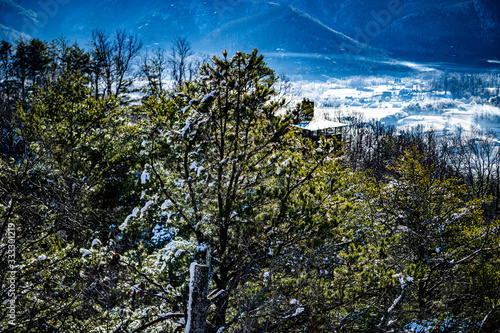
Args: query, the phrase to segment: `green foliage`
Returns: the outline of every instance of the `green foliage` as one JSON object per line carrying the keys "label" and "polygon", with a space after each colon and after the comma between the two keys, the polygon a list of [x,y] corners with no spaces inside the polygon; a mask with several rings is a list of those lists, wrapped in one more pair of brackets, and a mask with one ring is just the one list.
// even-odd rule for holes
{"label": "green foliage", "polygon": [[32,142],[31,148],[34,153],[47,160],[46,167],[54,177],[60,177],[65,184],[67,194],[71,197],[88,196],[95,202],[114,204],[126,189],[127,184],[121,182],[127,178],[127,168],[135,161],[131,153],[133,146],[133,129],[126,123],[125,109],[118,107],[118,103],[114,98],[100,99],[93,98],[86,78],[78,74],[67,73],[66,77],[62,78],[46,90],[39,89],[36,94],[30,97],[27,108],[21,104],[17,115],[22,123],[22,131],[28,141]]}
{"label": "green foliage", "polygon": [[90,74],[90,54],[83,49],[76,43],[69,45],[67,40],[62,37],[51,43],[51,51],[60,72],[59,75],[63,76],[67,73],[76,74],[78,71],[82,74],[86,75]]}
{"label": "green foliage", "polygon": [[[475,268],[489,263],[484,260],[498,250],[498,237],[492,235],[498,233],[498,222],[484,222],[482,215],[481,200],[466,201],[466,188],[453,179],[438,180],[432,177],[432,167],[424,167],[421,163],[422,158],[413,148],[397,161],[392,169],[397,176],[384,182],[373,181],[365,184],[363,191],[369,213],[370,236],[376,244],[387,244],[385,250],[399,282],[388,296],[393,298],[394,302],[387,305],[381,309],[384,314],[378,327],[402,327],[414,318],[423,323],[433,318],[433,323],[436,327],[469,325],[470,321],[480,322],[488,312],[493,309],[489,306],[479,308],[474,304],[486,294],[498,298],[498,291],[496,287],[472,291],[469,287],[480,285]],[[492,271],[490,275],[480,277],[490,287],[496,278],[496,273]]]}
{"label": "green foliage", "polygon": [[[47,68],[50,61],[47,43],[37,39],[32,39],[29,41],[19,41],[16,46],[16,51],[13,60],[14,71],[20,80],[24,90],[25,88],[25,84],[29,81],[30,85],[27,87],[31,88],[37,85],[43,84],[42,78],[43,78],[42,74]],[[23,92],[23,96],[25,96],[24,91]]]}
{"label": "green foliage", "polygon": [[[188,265],[193,259],[204,262],[207,255],[212,269],[212,288],[216,291],[225,290],[226,295],[216,302],[208,317],[214,326],[220,327],[229,322],[239,327],[244,324],[241,317],[262,315],[253,313],[254,309],[274,307],[266,301],[269,287],[261,281],[263,274],[287,262],[291,264],[291,253],[304,251],[313,246],[319,246],[335,235],[337,222],[332,210],[338,200],[337,183],[336,142],[323,140],[316,144],[297,136],[297,130],[292,126],[293,114],[276,115],[281,102],[273,102],[275,76],[263,61],[263,57],[255,51],[251,54],[238,53],[230,59],[225,52],[222,59],[214,57],[211,64],[203,64],[199,80],[188,84],[173,98],[151,97],[145,102],[141,128],[146,129],[143,156],[146,162],[142,176],[150,179],[145,189],[142,209],[121,225],[121,229],[136,232],[143,230],[150,232],[154,225],[166,235],[163,240],[151,245],[158,255],[155,265],[164,267],[164,273],[155,277],[166,282],[181,281],[186,285]],[[183,248],[180,262],[170,255],[162,255],[164,241],[167,247],[178,244]],[[265,317],[254,322],[255,328],[265,325]],[[283,311],[292,311],[288,305]]]}
{"label": "green foliage", "polygon": [[305,98],[304,98],[301,103],[297,104],[297,105],[291,112],[291,114],[293,118],[294,124],[298,124],[298,123],[311,121],[314,115],[314,102]]}
{"label": "green foliage", "polygon": [[[312,102],[305,100],[290,110],[283,110],[286,103],[275,90],[277,79],[258,52],[218,56],[201,66],[198,79],[180,84],[175,93],[162,90],[160,80],[163,63],[151,63],[158,68],[149,73],[153,92],[132,109],[122,97],[129,83],[124,75],[142,44],[134,37],[117,30],[113,43],[103,31],[93,32],[94,49],[90,54],[60,38],[50,44],[37,40],[19,41],[16,46],[3,42],[0,47],[2,114],[2,150],[0,156],[0,281],[6,281],[9,269],[16,271],[16,326],[8,326],[5,306],[0,309],[1,331],[99,331],[104,332],[183,331],[188,309],[189,267],[193,261],[210,266],[210,306],[208,310],[208,331],[216,332],[223,326],[227,332],[348,332],[409,331],[411,325],[433,331],[495,330],[500,317],[499,222],[483,211],[488,203],[487,191],[478,199],[471,198],[475,192],[431,165],[442,158],[422,145],[404,152],[402,148],[423,140],[403,133],[399,136],[375,123],[369,126],[378,136],[364,137],[363,132],[342,161],[341,143],[323,138],[313,142],[301,136],[296,124],[312,119]],[[15,228],[16,264],[9,263],[7,228]],[[364,173],[349,173],[339,161],[373,169]],[[7,284],[1,284],[0,304],[9,302]],[[355,150],[357,144],[376,147],[368,152]],[[427,136],[428,146],[435,144],[433,135]],[[121,48],[125,57],[112,59]]]}
{"label": "green foliage", "polygon": [[[0,203],[5,209],[1,210],[2,230],[12,224],[16,232],[16,264],[13,269],[16,273],[17,298],[16,327],[3,324],[2,329],[33,331],[37,326],[40,331],[61,330],[89,330],[100,321],[95,319],[101,312],[119,302],[126,292],[116,289],[118,278],[126,269],[112,267],[111,262],[116,246],[111,238],[115,232],[113,228],[129,209],[131,200],[135,204],[130,167],[135,161],[133,133],[125,118],[125,109],[120,109],[114,99],[98,100],[90,96],[86,79],[79,74],[68,74],[44,90],[40,88],[29,99],[29,103],[19,105],[17,115],[19,122],[19,134],[25,141],[32,142],[20,161],[2,160]],[[6,257],[2,256],[1,266],[6,267]],[[3,250],[7,240],[4,236],[1,246]],[[6,278],[7,270],[3,270],[2,277]],[[3,302],[8,294],[3,293]]]}

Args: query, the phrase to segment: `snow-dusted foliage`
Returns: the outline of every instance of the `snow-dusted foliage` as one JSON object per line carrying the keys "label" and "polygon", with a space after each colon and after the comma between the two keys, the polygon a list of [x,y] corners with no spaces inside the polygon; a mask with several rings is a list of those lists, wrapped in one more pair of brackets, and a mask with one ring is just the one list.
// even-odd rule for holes
{"label": "snow-dusted foliage", "polygon": [[[15,90],[22,80],[0,80],[3,116],[0,161],[0,266],[1,290],[0,331],[177,332],[193,328],[185,313],[192,313],[195,284],[189,285],[190,267],[204,267],[208,281],[203,283],[197,300],[206,305],[198,319],[211,332],[342,332],[465,331],[472,329],[493,332],[499,321],[499,193],[498,144],[491,134],[480,131],[447,136],[437,144],[432,133],[396,134],[379,123],[350,120],[358,134],[345,143],[346,155],[340,160],[342,146],[333,139],[303,137],[297,124],[311,120],[311,103],[305,101],[289,111],[274,89],[276,78],[256,52],[216,58],[201,67],[201,76],[195,82],[179,83],[175,94],[156,89],[131,108],[123,107],[126,101],[106,97],[113,86],[104,89],[100,69],[87,75],[72,73],[69,67],[53,69],[67,60],[59,56],[46,76],[26,79],[43,83],[38,89],[30,86],[23,92]],[[410,82],[402,82],[396,98],[389,90],[371,105],[378,110],[389,104],[401,109],[395,120],[434,122],[448,129],[457,124],[451,119],[467,105],[481,102],[478,96],[465,96],[459,101],[438,97],[431,103],[402,105],[411,92]],[[23,55],[22,48],[43,51],[44,44],[34,40],[9,54],[9,44],[1,44],[3,64],[9,63],[8,57]],[[84,60],[86,53],[59,40],[49,47],[59,47]],[[483,122],[498,114],[493,106],[481,108]],[[316,123],[326,124],[331,114],[318,109]],[[383,79],[374,79],[374,84],[355,91],[365,94]],[[96,41],[107,47],[105,35],[96,31]],[[364,105],[360,98],[349,100],[349,107]],[[17,92],[6,96],[5,84]],[[369,83],[355,78],[345,84]],[[421,110],[436,112],[432,115],[418,115]],[[11,324],[13,307],[17,323]]]}
{"label": "snow-dusted foliage", "polygon": [[[336,173],[336,142],[326,140],[314,143],[301,139],[293,125],[301,120],[300,107],[293,111],[278,115],[277,109],[284,103],[274,101],[273,85],[276,79],[263,60],[256,52],[250,54],[237,53],[233,58],[213,58],[213,63],[203,65],[199,81],[186,84],[170,102],[150,100],[144,104],[144,135],[141,153],[145,161],[138,186],[142,192],[140,205],[131,212],[119,228],[126,234],[138,230],[150,230],[151,238],[147,240],[153,252],[145,260],[141,272],[150,278],[160,280],[169,275],[173,291],[186,287],[189,264],[194,261],[209,265],[211,278],[210,289],[214,292],[215,316],[212,324],[229,330],[228,325],[243,326],[242,318],[253,315],[253,311],[260,311],[267,316],[267,311],[277,305],[273,302],[256,301],[249,308],[232,302],[226,306],[229,299],[241,298],[247,302],[280,281],[278,268],[286,264],[290,251],[296,252],[316,235],[327,238],[330,233],[324,231],[332,216],[328,208],[335,196],[329,194],[336,187],[324,182]],[[287,302],[285,307],[279,307],[281,321],[303,317],[307,306]],[[244,291],[237,290],[246,280],[251,289]],[[167,298],[176,297],[176,293],[159,292]],[[258,321],[256,328],[265,323]]]}

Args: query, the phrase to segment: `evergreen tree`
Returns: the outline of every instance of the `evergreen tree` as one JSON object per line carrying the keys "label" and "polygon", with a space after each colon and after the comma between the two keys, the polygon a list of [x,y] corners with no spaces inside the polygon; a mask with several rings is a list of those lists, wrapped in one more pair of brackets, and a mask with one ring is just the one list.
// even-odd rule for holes
{"label": "evergreen tree", "polygon": [[433,177],[432,166],[423,167],[422,158],[414,148],[397,161],[392,169],[397,176],[382,183],[376,182],[366,183],[364,191],[370,211],[369,217],[371,233],[374,242],[386,246],[384,251],[390,260],[390,264],[395,273],[394,278],[399,281],[392,293],[385,294],[393,299],[380,303],[382,316],[378,325],[380,329],[403,329],[414,323],[439,329],[466,329],[473,321],[475,327],[480,322],[487,327],[495,321],[488,313],[498,314],[491,304],[478,307],[478,302],[485,297],[492,300],[499,300],[498,287],[494,286],[498,278],[498,270],[490,270],[486,273],[479,274],[478,268],[493,265],[496,260],[490,261],[499,248],[498,239],[499,223],[483,221],[482,200],[467,201],[467,189],[455,179],[438,180]]}
{"label": "evergreen tree", "polygon": [[[146,184],[142,208],[138,207],[119,228],[130,234],[144,229],[154,233],[151,246],[154,251],[149,260],[150,279],[155,279],[156,284],[149,286],[165,297],[169,297],[157,285],[170,285],[182,297],[160,302],[171,312],[186,311],[186,292],[189,262],[208,263],[211,279],[211,291],[218,294],[212,300],[214,305],[208,310],[209,331],[216,331],[222,327],[240,329],[247,326],[247,317],[253,317],[251,330],[260,331],[270,320],[275,328],[286,322],[279,318],[290,317],[289,321],[295,321],[298,305],[293,303],[283,307],[268,301],[273,289],[277,287],[310,246],[322,244],[336,235],[336,219],[331,209],[336,199],[337,177],[336,150],[339,146],[333,141],[323,140],[316,144],[299,137],[292,124],[300,122],[300,115],[294,112],[281,116],[276,114],[282,102],[272,102],[276,78],[256,50],[251,54],[238,53],[230,59],[225,52],[222,59],[213,57],[212,64],[205,63],[200,70],[200,79],[191,84],[187,83],[174,99],[158,103],[152,96],[146,104],[145,127],[144,155],[147,161],[141,178]],[[140,325],[145,325],[155,317],[139,318]],[[296,279],[298,272],[287,278]],[[282,271],[287,266],[288,273]]]}
{"label": "evergreen tree", "polygon": [[[24,140],[31,143],[20,161],[2,160],[2,171],[0,177],[0,214],[2,234],[9,225],[15,230],[16,258],[12,270],[16,271],[17,300],[16,317],[17,326],[9,326],[6,321],[6,309],[2,308],[2,331],[66,331],[91,330],[97,323],[107,319],[98,319],[102,308],[113,307],[118,297],[112,292],[120,271],[110,264],[116,249],[113,242],[116,226],[133,203],[133,194],[128,186],[131,182],[130,167],[134,160],[132,134],[123,116],[126,109],[119,108],[116,99],[96,99],[91,96],[87,79],[79,74],[66,73],[65,77],[49,85],[47,90],[38,89],[29,99],[28,103],[19,105],[17,116],[23,123],[19,130]],[[7,238],[3,237],[0,247],[0,265],[5,268],[10,266],[6,250]],[[1,303],[7,299],[7,293],[2,288]],[[7,276],[8,269],[2,269],[2,282]]]}

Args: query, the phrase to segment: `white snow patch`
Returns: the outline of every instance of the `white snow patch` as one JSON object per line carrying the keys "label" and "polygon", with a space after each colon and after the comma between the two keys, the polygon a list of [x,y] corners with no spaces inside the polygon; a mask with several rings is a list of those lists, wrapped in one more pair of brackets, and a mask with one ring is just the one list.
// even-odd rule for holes
{"label": "white snow patch", "polygon": [[212,91],[212,92],[204,96],[202,100],[201,101],[202,105],[205,102],[215,94],[219,93],[217,92],[219,91]]}
{"label": "white snow patch", "polygon": [[457,118],[453,118],[445,116],[429,116],[420,115],[416,116],[410,116],[400,120],[397,123],[398,127],[407,128],[413,128],[421,125],[424,129],[428,130],[432,129],[438,131],[455,131],[462,128],[466,130],[470,130],[475,125],[470,121],[466,120]]}
{"label": "white snow patch", "polygon": [[197,252],[203,252],[207,249],[208,245],[206,243],[202,243],[198,245],[196,249]]}
{"label": "white snow patch", "polygon": [[130,215],[129,214],[123,223],[123,224],[119,226],[119,229],[123,231],[128,225],[129,220],[134,217],[136,217],[139,211],[139,208],[135,207]]}
{"label": "white snow patch", "polygon": [[145,205],[141,210],[140,218],[141,218],[145,215],[144,214],[149,207],[153,204],[153,201],[147,201]]}
{"label": "white snow patch", "polygon": [[91,254],[91,251],[86,249],[81,248],[79,251],[80,251],[81,254],[82,252],[82,258],[83,258],[88,255]]}
{"label": "white snow patch", "polygon": [[142,174],[141,175],[141,184],[145,184],[150,179],[150,175],[148,171],[144,170]]}
{"label": "white snow patch", "polygon": [[183,136],[185,136],[186,133],[189,129],[192,123],[191,120],[188,119],[186,122],[185,126],[183,128],[180,133]]}
{"label": "white snow patch", "polygon": [[302,307],[298,307],[292,315],[285,316],[283,319],[294,317],[302,313],[305,309]]}
{"label": "white snow patch", "polygon": [[138,286],[140,286],[140,282],[139,284],[137,284],[131,287],[130,290],[136,292],[141,292],[142,290],[143,289]]}
{"label": "white snow patch", "polygon": [[193,161],[189,168],[190,170],[194,170],[197,174],[197,176],[200,176],[200,174],[205,168],[202,166],[198,166],[197,162],[195,161]]}
{"label": "white snow patch", "polygon": [[178,230],[178,229],[171,227],[172,228],[167,228],[163,226],[161,226],[157,224],[153,230],[153,236],[151,239],[151,241],[157,244],[160,242],[167,240],[171,240],[177,234]]}
{"label": "white snow patch", "polygon": [[298,307],[293,315],[294,316],[296,316],[300,314],[304,311],[304,308],[300,307],[299,308]]}
{"label": "white snow patch", "polygon": [[164,210],[168,208],[173,205],[173,202],[170,200],[168,199],[164,201],[161,206],[161,209]]}

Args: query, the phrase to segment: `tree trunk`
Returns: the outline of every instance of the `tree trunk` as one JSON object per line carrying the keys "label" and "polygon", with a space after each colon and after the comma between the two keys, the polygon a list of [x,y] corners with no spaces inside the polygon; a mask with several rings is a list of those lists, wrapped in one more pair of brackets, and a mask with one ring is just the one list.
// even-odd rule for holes
{"label": "tree trunk", "polygon": [[217,328],[225,327],[226,323],[226,315],[228,302],[229,294],[226,293],[221,299],[216,302],[216,306],[214,318],[214,323]]}
{"label": "tree trunk", "polygon": [[207,297],[208,293],[209,273],[209,267],[205,265],[200,265],[193,262],[190,267],[189,301],[188,310],[188,316],[185,333],[205,333],[207,311],[209,303]]}

